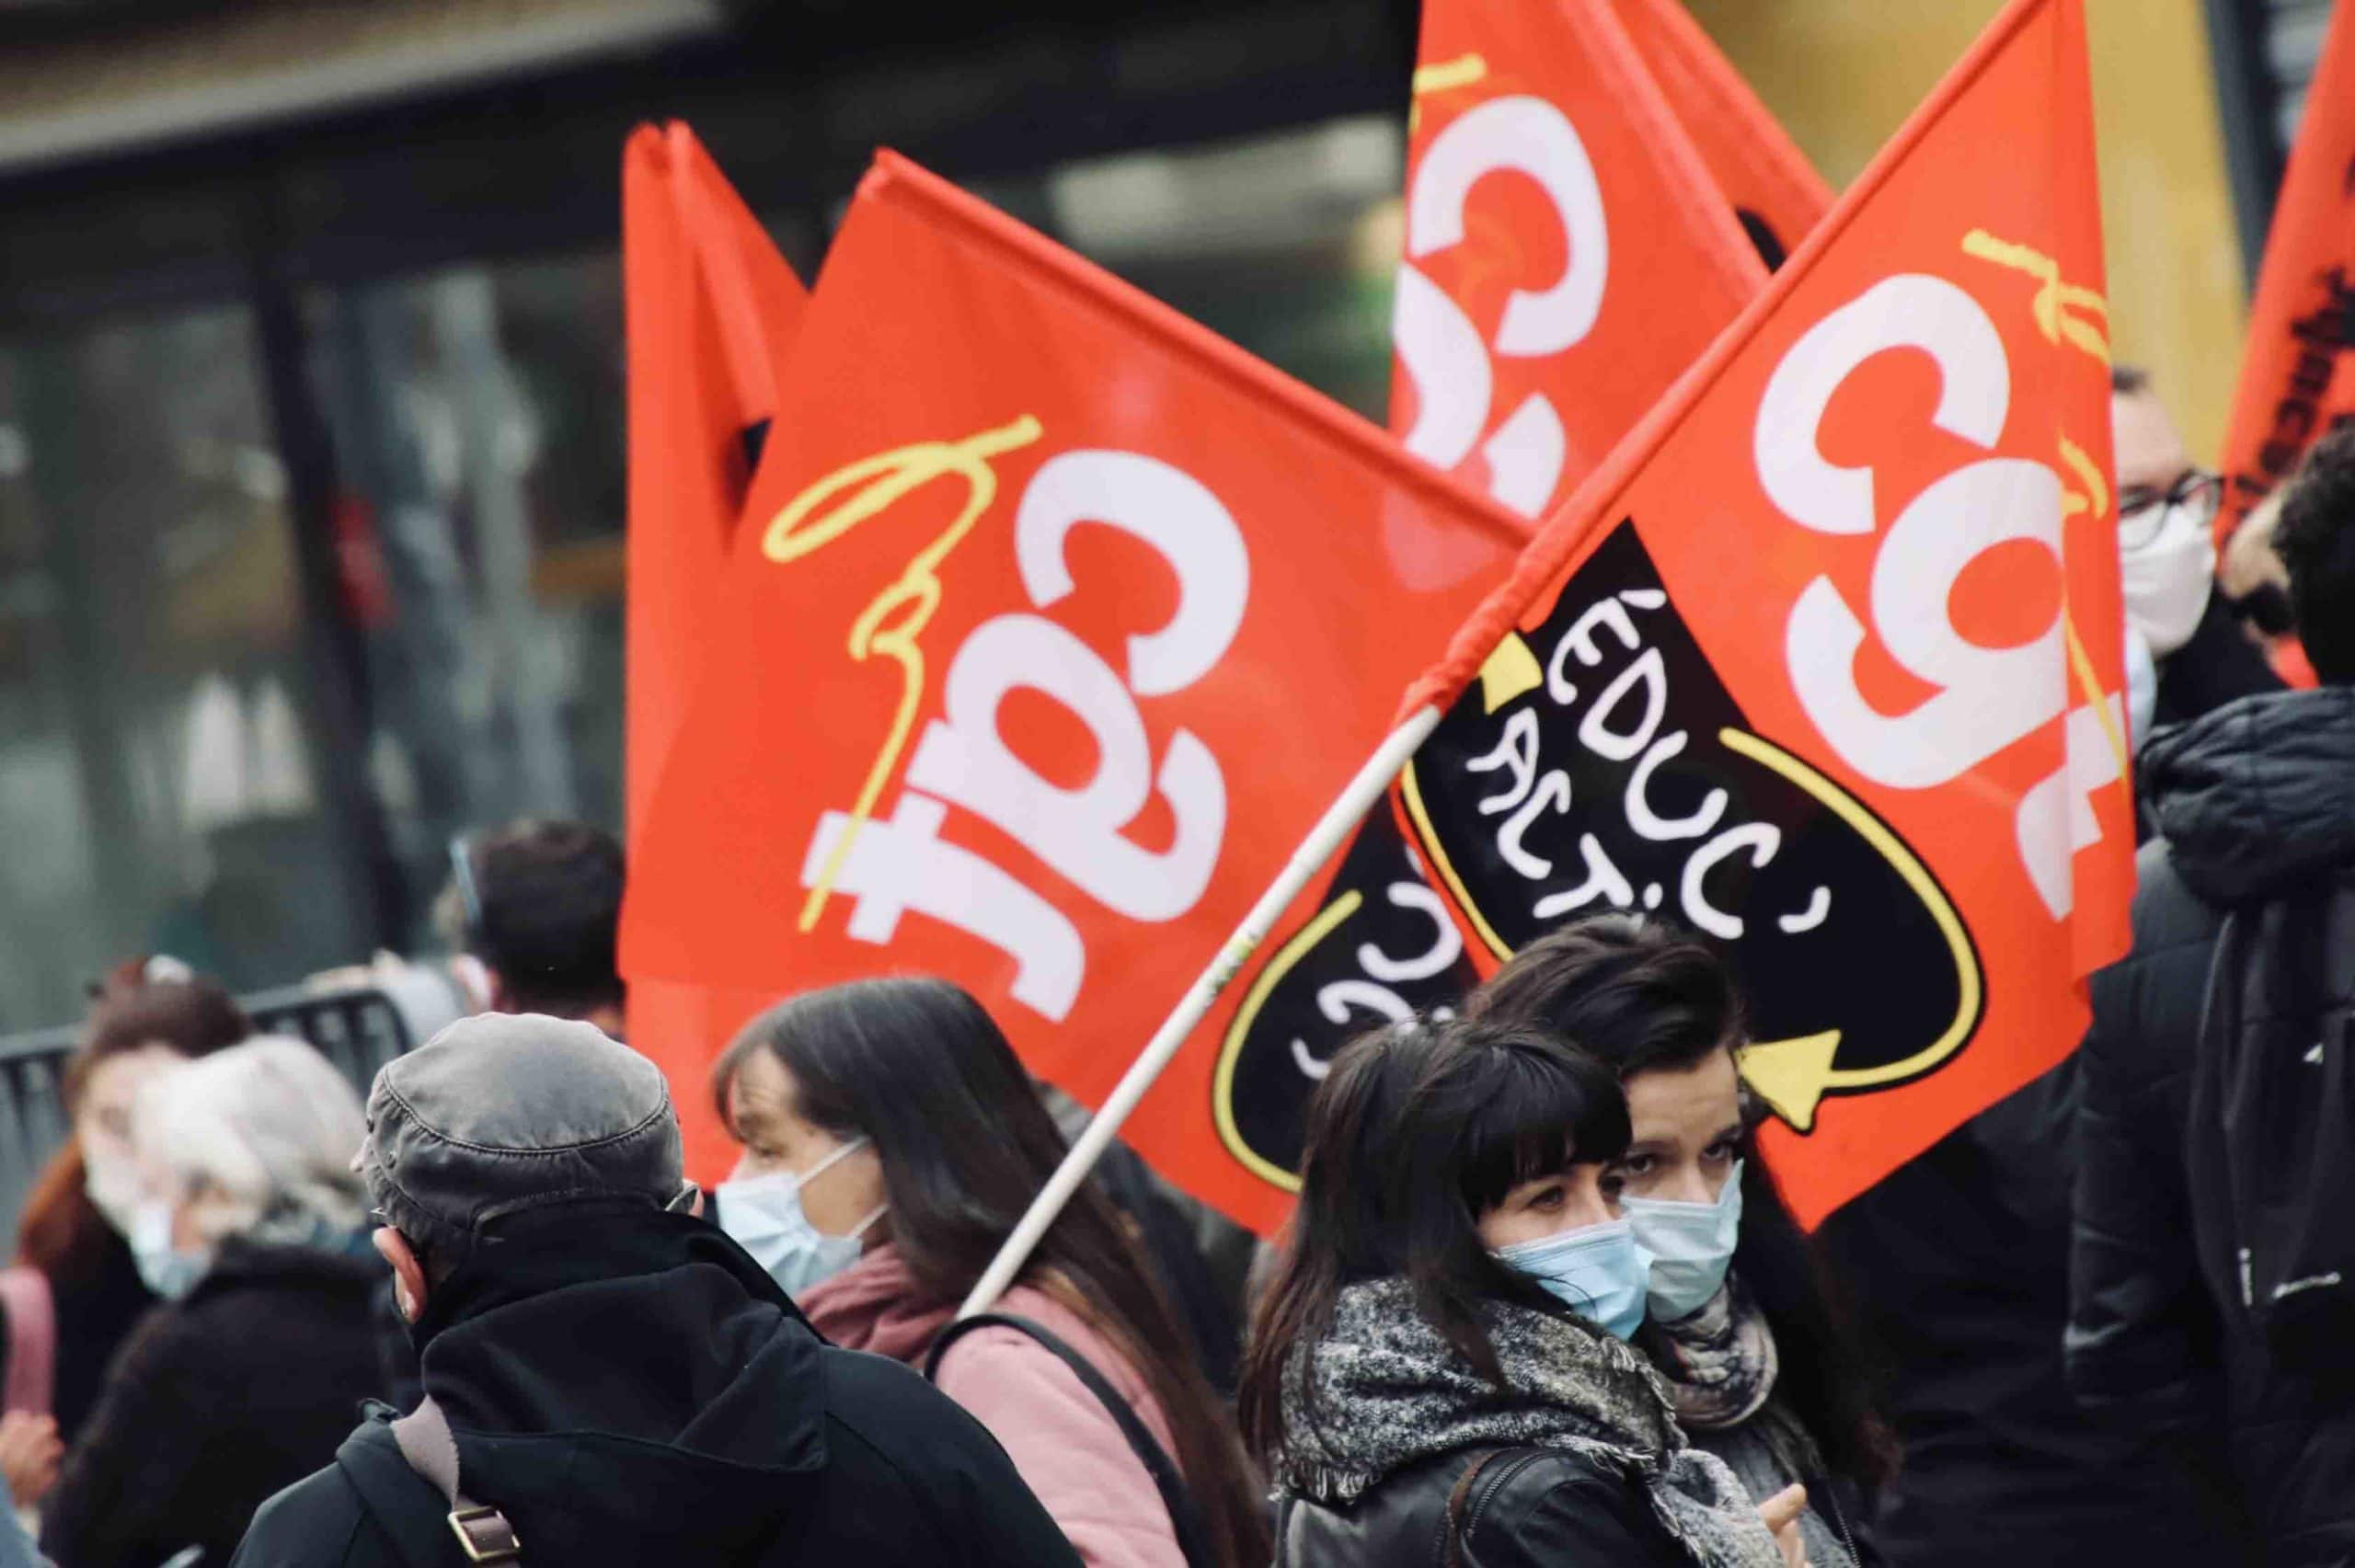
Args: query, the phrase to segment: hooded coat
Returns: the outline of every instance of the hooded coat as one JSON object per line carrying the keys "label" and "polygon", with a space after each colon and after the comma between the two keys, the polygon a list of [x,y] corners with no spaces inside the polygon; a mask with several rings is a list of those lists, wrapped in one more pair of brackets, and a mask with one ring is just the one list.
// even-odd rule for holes
{"label": "hooded coat", "polygon": [[2188,1482],[2245,1504],[2270,1562],[2342,1562],[2355,1557],[2355,1401],[2301,1368],[2276,1366],[2249,1336],[2229,1327],[2202,1276],[2193,1239],[2196,1218],[2213,1196],[2190,1188],[2185,1150],[2192,1077],[2210,971],[2224,918],[2231,910],[2355,876],[2355,689],[2338,687],[2245,699],[2152,739],[2141,756],[2142,784],[2161,834],[2141,854],[2131,955],[2094,979],[2092,1025],[2083,1049],[2066,1370],[2078,1398],[2128,1426],[2170,1439]]}
{"label": "hooded coat", "polygon": [[[886,1358],[827,1346],[762,1269],[714,1227],[691,1217],[632,1208],[584,1216],[568,1208],[518,1216],[500,1228],[485,1259],[465,1265],[432,1292],[418,1328],[423,1384],[445,1413],[455,1437],[465,1491],[506,1514],[523,1545],[523,1563],[586,1568],[662,1562],[775,1567],[851,1563],[862,1568],[1078,1568],[1076,1556],[987,1432],[913,1372]],[[380,1405],[343,1444],[332,1465],[275,1497],[258,1513],[234,1562],[240,1568],[437,1568],[464,1562],[440,1493],[407,1465]]]}

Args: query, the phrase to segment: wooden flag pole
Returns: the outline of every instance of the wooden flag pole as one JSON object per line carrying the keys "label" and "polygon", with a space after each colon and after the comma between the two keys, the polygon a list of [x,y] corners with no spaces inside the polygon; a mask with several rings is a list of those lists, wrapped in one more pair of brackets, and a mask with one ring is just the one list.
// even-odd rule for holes
{"label": "wooden flag pole", "polygon": [[1285,910],[1338,850],[1439,722],[1443,709],[1434,703],[1419,710],[1389,735],[1317,820],[1275,879],[1248,911],[1206,970],[1194,981],[1121,1078],[961,1305],[959,1318],[988,1311],[1017,1277],[1039,1242],[1115,1138],[1127,1118]]}

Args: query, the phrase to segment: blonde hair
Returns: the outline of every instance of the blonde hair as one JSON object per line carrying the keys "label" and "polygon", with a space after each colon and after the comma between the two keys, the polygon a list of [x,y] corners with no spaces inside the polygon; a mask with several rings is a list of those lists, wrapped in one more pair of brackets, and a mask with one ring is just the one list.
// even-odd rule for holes
{"label": "blonde hair", "polygon": [[322,1229],[354,1230],[365,1217],[362,1183],[350,1165],[365,1135],[364,1115],[356,1093],[339,1072],[309,1043],[287,1036],[262,1036],[225,1049],[160,1075],[141,1089],[132,1110],[132,1140],[144,1164],[169,1176],[180,1201],[195,1200],[196,1221],[210,1243],[235,1237],[264,1243],[313,1240]]}

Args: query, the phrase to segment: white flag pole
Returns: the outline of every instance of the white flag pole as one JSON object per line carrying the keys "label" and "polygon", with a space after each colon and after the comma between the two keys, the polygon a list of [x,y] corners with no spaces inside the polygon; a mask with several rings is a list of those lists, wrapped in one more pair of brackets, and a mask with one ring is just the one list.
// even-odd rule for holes
{"label": "white flag pole", "polygon": [[1439,706],[1421,708],[1391,733],[1333,801],[1221,949],[1209,968],[1194,981],[1106,1100],[961,1305],[959,1318],[987,1311],[1017,1277],[1039,1242],[1118,1134],[1123,1123],[1285,910],[1385,791],[1442,715]]}

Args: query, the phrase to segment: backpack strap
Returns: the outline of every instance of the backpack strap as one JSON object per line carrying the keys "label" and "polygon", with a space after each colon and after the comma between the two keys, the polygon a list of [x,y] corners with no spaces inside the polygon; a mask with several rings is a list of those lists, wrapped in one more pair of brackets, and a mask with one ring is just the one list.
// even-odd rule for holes
{"label": "backpack strap", "polygon": [[0,1269],[0,1309],[5,1309],[6,1322],[6,1355],[5,1380],[0,1382],[6,1408],[44,1414],[52,1413],[56,1333],[53,1297],[47,1277],[34,1267],[19,1265]]}
{"label": "backpack strap", "polygon": [[1160,1493],[1182,1555],[1189,1568],[1213,1568],[1219,1559],[1209,1548],[1208,1532],[1178,1468],[1126,1400],[1083,1355],[1039,1323],[1014,1314],[984,1313],[960,1319],[943,1332],[928,1352],[925,1368],[926,1379],[937,1381],[937,1371],[948,1349],[967,1333],[987,1327],[1008,1328],[1029,1338],[1059,1358],[1109,1413]]}
{"label": "backpack strap", "polygon": [[1457,1480],[1449,1495],[1446,1509],[1444,1568],[1463,1568],[1465,1517],[1472,1492],[1482,1471],[1505,1449],[1488,1449],[1476,1453]]}
{"label": "backpack strap", "polygon": [[414,1412],[389,1424],[403,1458],[417,1473],[434,1485],[449,1504],[449,1522],[469,1562],[478,1564],[513,1564],[521,1562],[521,1543],[513,1528],[499,1509],[470,1500],[460,1488],[460,1457],[447,1418],[429,1394]]}

